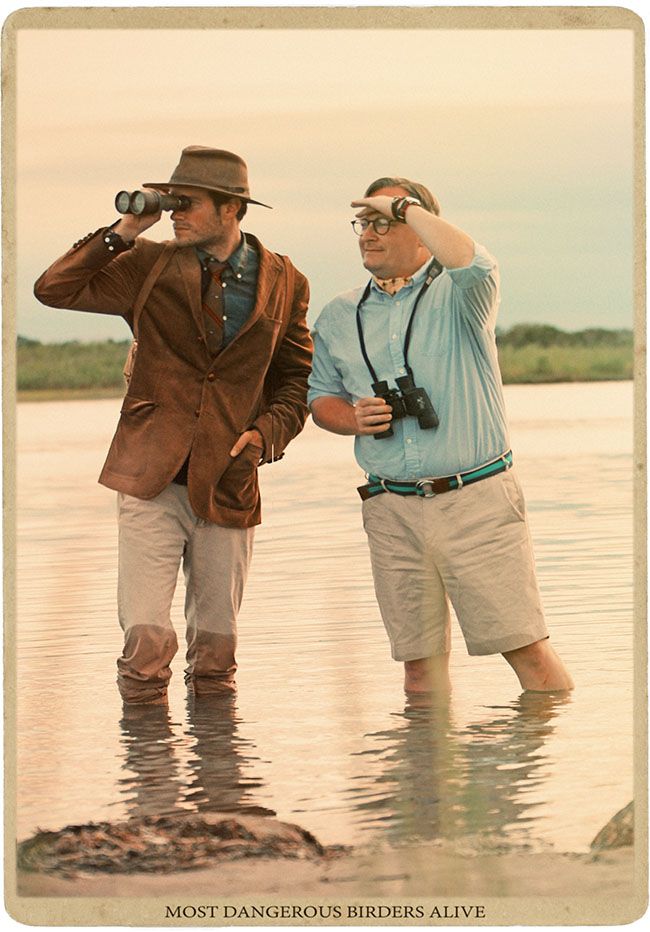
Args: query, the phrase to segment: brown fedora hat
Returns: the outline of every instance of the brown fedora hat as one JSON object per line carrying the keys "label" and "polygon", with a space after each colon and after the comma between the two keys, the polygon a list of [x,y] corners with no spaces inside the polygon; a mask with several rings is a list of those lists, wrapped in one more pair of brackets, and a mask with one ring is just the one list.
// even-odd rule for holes
{"label": "brown fedora hat", "polygon": [[143,184],[144,188],[167,189],[173,185],[192,187],[197,187],[240,198],[244,201],[266,207],[270,206],[251,198],[248,183],[247,166],[243,159],[236,154],[226,151],[203,146],[189,146],[183,149],[180,161],[168,182]]}

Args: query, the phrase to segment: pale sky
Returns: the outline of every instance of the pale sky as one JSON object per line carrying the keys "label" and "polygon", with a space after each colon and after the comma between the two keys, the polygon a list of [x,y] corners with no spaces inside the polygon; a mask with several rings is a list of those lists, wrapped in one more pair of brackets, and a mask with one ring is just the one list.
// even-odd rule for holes
{"label": "pale sky", "polygon": [[[20,29],[17,44],[18,332],[41,340],[128,338],[123,321],[42,308],[30,293],[37,274],[81,236],[116,219],[112,201],[117,190],[168,179],[185,144],[203,144],[236,151],[248,161],[252,195],[275,208],[251,207],[243,224],[270,248],[290,255],[312,284],[311,321],[331,296],[366,281],[350,222],[350,203],[376,176],[399,173],[428,185],[441,200],[444,215],[487,246],[501,263],[503,293],[500,326],[533,320],[571,329],[632,326],[633,36],[631,30],[339,29],[97,29]],[[147,235],[160,240],[172,235],[167,217]]]}

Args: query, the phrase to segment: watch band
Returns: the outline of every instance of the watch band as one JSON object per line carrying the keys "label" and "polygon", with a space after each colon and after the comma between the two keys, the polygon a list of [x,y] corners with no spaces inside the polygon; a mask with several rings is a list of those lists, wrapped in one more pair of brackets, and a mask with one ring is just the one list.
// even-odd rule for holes
{"label": "watch band", "polygon": [[421,206],[421,202],[416,197],[403,196],[405,197],[394,197],[391,204],[391,211],[395,219],[399,222],[406,223],[406,211],[410,205],[414,205]]}
{"label": "watch band", "polygon": [[107,229],[102,235],[103,242],[106,244],[108,251],[116,254],[130,249],[133,244],[133,241],[129,242],[125,241],[121,235],[111,229]]}

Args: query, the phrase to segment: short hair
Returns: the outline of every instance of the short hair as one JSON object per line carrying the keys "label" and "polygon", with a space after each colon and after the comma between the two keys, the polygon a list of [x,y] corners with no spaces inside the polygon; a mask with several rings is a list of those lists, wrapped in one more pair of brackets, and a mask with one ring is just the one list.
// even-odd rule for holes
{"label": "short hair", "polygon": [[[220,206],[233,200],[233,196],[228,195],[208,190],[208,194],[209,194],[217,211]],[[247,201],[241,200],[240,206],[236,216],[239,221],[243,219],[247,211]]]}
{"label": "short hair", "polygon": [[383,188],[390,187],[401,187],[407,191],[410,196],[417,198],[420,202],[423,208],[432,213],[439,215],[441,210],[439,201],[424,185],[409,180],[405,178],[392,176],[380,178],[370,184],[365,193],[365,197],[371,196],[377,191]]}

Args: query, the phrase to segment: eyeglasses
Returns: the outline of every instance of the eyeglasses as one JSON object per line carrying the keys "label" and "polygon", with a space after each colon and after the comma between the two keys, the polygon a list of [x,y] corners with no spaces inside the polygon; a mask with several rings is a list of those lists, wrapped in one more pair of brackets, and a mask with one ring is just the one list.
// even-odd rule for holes
{"label": "eyeglasses", "polygon": [[385,235],[391,227],[396,221],[388,219],[384,217],[380,217],[372,220],[364,219],[358,219],[351,221],[352,228],[358,236],[362,235],[371,224],[376,234],[381,235]]}

